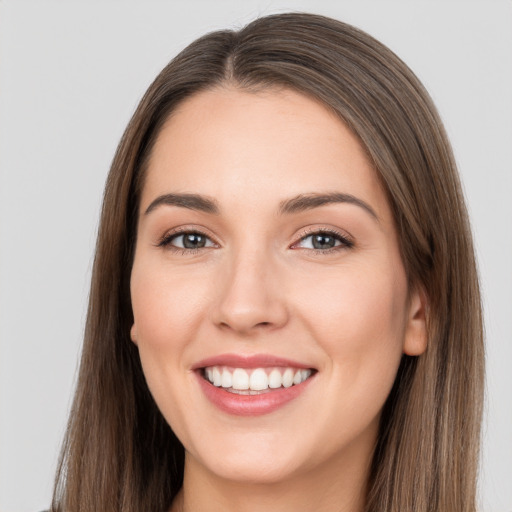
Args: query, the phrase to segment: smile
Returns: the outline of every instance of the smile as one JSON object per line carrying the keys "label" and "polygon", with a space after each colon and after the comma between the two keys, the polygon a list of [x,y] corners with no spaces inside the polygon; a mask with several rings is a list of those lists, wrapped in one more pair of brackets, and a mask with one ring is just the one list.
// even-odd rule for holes
{"label": "smile", "polygon": [[270,355],[250,355],[222,354],[196,363],[192,369],[197,377],[197,381],[204,397],[218,409],[224,413],[237,416],[253,416],[271,413],[296,400],[302,396],[316,378],[318,371],[306,364]]}
{"label": "smile", "polygon": [[252,395],[260,394],[283,388],[289,388],[295,385],[299,385],[310,377],[312,373],[312,369],[307,369],[284,367],[256,368],[252,369],[228,367],[224,366],[210,366],[203,369],[203,377],[216,387],[222,387],[227,391],[235,394]]}

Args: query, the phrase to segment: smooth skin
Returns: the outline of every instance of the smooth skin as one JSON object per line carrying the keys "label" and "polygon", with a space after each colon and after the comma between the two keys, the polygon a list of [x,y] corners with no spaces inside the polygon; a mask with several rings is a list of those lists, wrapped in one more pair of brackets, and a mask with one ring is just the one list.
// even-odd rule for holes
{"label": "smooth skin", "polygon": [[[228,85],[196,94],[180,105],[161,130],[150,160],[142,195],[131,287],[134,321],[130,336],[137,345],[146,379],[157,405],[186,449],[184,488],[173,503],[172,511],[300,512],[361,511],[381,410],[392,386],[402,354],[419,355],[426,349],[425,300],[419,290],[409,289],[391,211],[377,175],[358,140],[341,121],[318,102],[291,90],[243,91]],[[258,416],[237,416],[221,411],[204,396],[192,367],[200,360],[225,353],[274,355],[300,361],[318,371],[302,394],[276,411]],[[301,195],[345,194],[357,201],[335,201],[283,213],[283,203]],[[204,211],[195,204],[152,204],[165,194],[196,194],[214,202],[218,212]]]}

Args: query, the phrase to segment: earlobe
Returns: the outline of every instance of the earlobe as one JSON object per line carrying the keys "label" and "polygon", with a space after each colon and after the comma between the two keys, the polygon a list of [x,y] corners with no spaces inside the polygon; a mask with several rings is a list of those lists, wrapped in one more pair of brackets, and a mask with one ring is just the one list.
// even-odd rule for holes
{"label": "earlobe", "polygon": [[414,356],[418,356],[425,352],[427,345],[427,328],[426,323],[427,299],[426,295],[422,289],[416,289],[412,294],[410,298],[409,310],[409,314],[405,333],[403,351],[407,355]]}
{"label": "earlobe", "polygon": [[137,332],[135,323],[134,323],[131,328],[130,331],[130,337],[132,341],[136,346],[137,344]]}

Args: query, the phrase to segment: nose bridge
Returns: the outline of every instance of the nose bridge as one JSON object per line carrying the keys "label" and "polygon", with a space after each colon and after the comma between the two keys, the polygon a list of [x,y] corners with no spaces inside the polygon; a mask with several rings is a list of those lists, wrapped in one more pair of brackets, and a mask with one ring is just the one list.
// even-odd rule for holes
{"label": "nose bridge", "polygon": [[216,323],[221,326],[226,327],[238,332],[247,334],[256,329],[263,328],[275,328],[283,325],[287,318],[287,311],[275,259],[269,249],[252,243],[243,245],[232,251],[224,278],[219,296]]}

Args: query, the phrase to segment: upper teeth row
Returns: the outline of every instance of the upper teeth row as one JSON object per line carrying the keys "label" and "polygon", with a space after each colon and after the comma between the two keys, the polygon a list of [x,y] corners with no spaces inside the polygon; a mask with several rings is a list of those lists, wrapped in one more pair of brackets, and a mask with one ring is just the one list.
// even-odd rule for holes
{"label": "upper teeth row", "polygon": [[277,368],[272,369],[256,368],[249,374],[247,370],[240,368],[230,369],[223,367],[214,366],[205,368],[205,376],[214,386],[239,390],[264,390],[269,388],[274,389],[282,387],[288,388],[290,386],[299,384],[307,379],[311,374],[311,369],[299,369],[287,368],[282,371]]}

